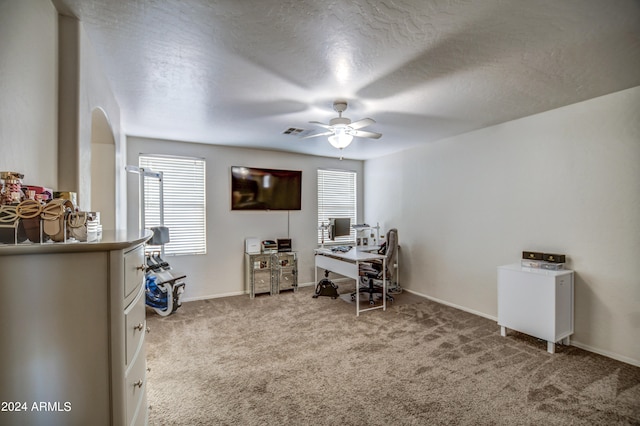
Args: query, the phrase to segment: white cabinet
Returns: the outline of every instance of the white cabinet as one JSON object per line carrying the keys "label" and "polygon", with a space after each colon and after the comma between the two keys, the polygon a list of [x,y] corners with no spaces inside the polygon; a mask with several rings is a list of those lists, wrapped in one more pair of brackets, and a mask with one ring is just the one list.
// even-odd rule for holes
{"label": "white cabinet", "polygon": [[0,424],[90,425],[137,425],[147,423],[146,383],[144,261],[143,244],[151,234],[139,235],[106,232],[100,243],[71,243],[12,245],[0,245],[0,375],[0,401],[24,402],[26,410],[0,413]]}
{"label": "white cabinet", "polygon": [[569,345],[569,337],[574,331],[573,311],[574,301],[574,294],[573,271],[567,270],[554,271],[529,268],[524,268],[517,264],[498,267],[498,324],[501,328],[501,335],[506,336],[507,329],[512,329],[547,341],[547,350],[553,354],[555,350],[555,343],[561,341],[565,344]]}

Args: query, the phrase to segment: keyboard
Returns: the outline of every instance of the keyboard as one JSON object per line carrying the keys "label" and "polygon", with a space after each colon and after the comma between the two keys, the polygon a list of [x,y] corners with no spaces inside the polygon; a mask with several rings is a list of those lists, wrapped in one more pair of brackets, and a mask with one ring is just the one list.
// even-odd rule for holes
{"label": "keyboard", "polygon": [[352,248],[352,246],[335,246],[337,247],[332,247],[331,250],[333,252],[340,252],[344,253],[350,251]]}

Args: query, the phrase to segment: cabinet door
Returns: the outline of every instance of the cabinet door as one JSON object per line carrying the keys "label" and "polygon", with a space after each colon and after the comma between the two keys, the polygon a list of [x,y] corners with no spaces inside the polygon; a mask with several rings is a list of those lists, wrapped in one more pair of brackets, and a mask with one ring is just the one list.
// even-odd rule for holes
{"label": "cabinet door", "polygon": [[504,269],[498,269],[498,324],[502,326],[528,334],[549,341],[555,341],[554,331],[555,313],[555,277],[520,271]]}
{"label": "cabinet door", "polygon": [[144,261],[144,246],[140,245],[135,249],[126,253],[124,256],[124,287],[125,305],[129,304],[135,296],[134,292],[138,290],[143,281],[145,276]]}
{"label": "cabinet door", "polygon": [[278,274],[278,278],[279,290],[285,290],[294,288],[297,286],[296,279],[295,270],[292,268],[282,268]]}
{"label": "cabinet door", "polygon": [[559,276],[556,279],[556,307],[555,305],[556,313],[555,336],[557,340],[573,334],[574,329],[573,322],[573,300],[574,296],[573,281],[573,274],[569,274],[565,275]]}
{"label": "cabinet door", "polygon": [[272,273],[270,269],[266,270],[258,270],[254,272],[253,279],[253,286],[254,293],[266,293],[271,292]]}

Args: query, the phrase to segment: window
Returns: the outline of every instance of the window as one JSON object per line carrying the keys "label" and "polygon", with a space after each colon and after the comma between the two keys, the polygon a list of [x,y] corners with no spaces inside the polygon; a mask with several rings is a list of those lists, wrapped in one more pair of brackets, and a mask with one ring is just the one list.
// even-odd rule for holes
{"label": "window", "polygon": [[[330,218],[349,217],[352,225],[357,223],[357,211],[356,172],[341,170],[334,170],[318,169],[318,244],[322,243],[322,237],[324,232],[325,242],[327,241],[327,231],[320,228],[323,225],[327,225]],[[336,237],[335,243],[344,243],[355,242],[355,231],[352,227],[350,236],[340,237]]]}
{"label": "window", "polygon": [[[205,191],[205,159],[171,156],[141,154],[139,158],[139,166],[145,169],[163,173],[163,184],[164,226],[169,227],[170,237],[170,242],[164,246],[166,255],[181,255],[206,254],[206,214]],[[148,228],[161,225],[160,208],[160,183],[158,179],[145,177],[144,182],[144,226]]]}

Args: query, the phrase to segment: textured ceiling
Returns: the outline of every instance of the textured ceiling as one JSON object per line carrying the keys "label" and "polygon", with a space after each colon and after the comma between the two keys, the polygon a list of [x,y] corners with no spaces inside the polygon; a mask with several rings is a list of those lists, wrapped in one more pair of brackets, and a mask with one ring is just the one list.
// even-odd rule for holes
{"label": "textured ceiling", "polygon": [[127,135],[272,149],[331,156],[339,155],[324,138],[303,139],[282,133],[291,126],[307,130],[302,135],[323,130],[307,123],[314,120],[326,122],[337,115],[332,109],[334,99],[346,99],[350,106],[343,115],[355,121],[369,116],[378,122],[364,129],[384,134],[380,140],[356,139],[344,152],[345,158],[370,158],[640,85],[640,2],[636,0],[538,0],[534,1],[374,0],[53,0],[59,12],[79,18],[103,66],[122,111],[122,125]]}

